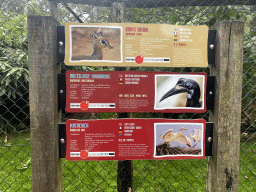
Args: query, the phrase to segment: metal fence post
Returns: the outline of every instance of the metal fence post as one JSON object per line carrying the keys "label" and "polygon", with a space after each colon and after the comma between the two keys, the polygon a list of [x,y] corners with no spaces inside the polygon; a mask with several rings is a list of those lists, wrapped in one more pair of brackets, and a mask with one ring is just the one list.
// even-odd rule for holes
{"label": "metal fence post", "polygon": [[126,7],[124,3],[120,2],[114,2],[111,7],[111,21],[114,23],[125,23],[126,13]]}
{"label": "metal fence post", "polygon": [[93,23],[97,23],[98,21],[98,7],[97,6],[93,6],[91,12],[92,10]]}
{"label": "metal fence post", "polygon": [[54,17],[56,19],[57,6],[58,2],[55,0],[49,0],[50,8],[50,16]]}
{"label": "metal fence post", "polygon": [[210,119],[214,124],[213,156],[208,158],[207,183],[207,191],[238,191],[239,177],[240,130],[241,124],[241,107],[242,85],[243,46],[244,26],[242,21],[220,21],[212,27],[212,28],[217,30],[216,41],[216,65],[211,67],[211,75],[215,75],[217,80],[216,91],[215,108],[214,112],[210,112]]}
{"label": "metal fence post", "polygon": [[57,125],[61,116],[61,112],[58,112],[57,107],[57,73],[60,72],[60,67],[57,67],[56,58],[56,27],[58,24],[54,18],[50,16],[28,16],[28,43],[29,65],[29,90],[30,112],[31,144],[31,155],[32,177],[32,191],[38,192],[39,191],[58,191],[60,192],[62,187],[61,180],[61,160],[58,156],[58,138]]}
{"label": "metal fence post", "polygon": [[[131,160],[126,160],[122,161],[118,161],[117,182],[117,188],[118,192],[125,192],[132,191],[133,179],[133,161]],[[111,11],[111,16],[112,22],[118,22],[123,23],[125,22],[126,12],[126,8],[124,3],[115,2],[112,4]],[[129,118],[130,114],[128,113],[118,113],[118,118]],[[130,69],[127,67],[116,67],[115,71],[125,71]]]}

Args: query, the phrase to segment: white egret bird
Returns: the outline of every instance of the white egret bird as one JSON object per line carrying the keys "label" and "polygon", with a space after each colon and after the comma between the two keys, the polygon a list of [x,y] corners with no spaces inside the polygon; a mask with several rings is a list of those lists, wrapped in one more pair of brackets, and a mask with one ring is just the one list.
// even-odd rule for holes
{"label": "white egret bird", "polygon": [[173,129],[171,129],[164,133],[159,136],[159,139],[162,140],[162,139],[164,140],[162,144],[167,143],[169,144],[173,142],[173,141],[177,142],[186,146],[186,145],[190,147],[191,147],[192,143],[190,138],[186,136],[182,133],[181,132],[183,130],[188,130],[183,127],[178,131],[180,132],[173,133]]}
{"label": "white egret bird", "polygon": [[170,135],[174,134],[172,133],[173,129],[169,129],[168,131],[160,135],[159,138],[160,140],[165,139],[169,137],[170,137]]}
{"label": "white egret bird", "polygon": [[195,147],[197,143],[197,142],[201,140],[201,132],[203,132],[199,129],[194,129],[193,132],[194,130],[194,134],[193,136],[190,132],[189,134],[194,141],[194,143],[193,147]]}

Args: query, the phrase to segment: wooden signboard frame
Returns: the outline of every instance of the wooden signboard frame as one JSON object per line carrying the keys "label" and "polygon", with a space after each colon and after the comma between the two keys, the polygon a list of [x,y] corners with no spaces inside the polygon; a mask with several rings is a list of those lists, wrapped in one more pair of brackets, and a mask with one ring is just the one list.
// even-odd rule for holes
{"label": "wooden signboard frame", "polygon": [[[29,61],[30,81],[29,85],[31,130],[31,147],[32,185],[32,191],[62,191],[61,180],[61,161],[58,156],[58,136],[57,125],[60,120],[61,113],[57,109],[57,88],[56,75],[60,72],[60,68],[56,66],[58,53],[64,54],[60,51],[65,44],[58,42],[58,49],[56,54],[56,27],[59,25],[53,17],[32,16],[28,16],[28,45]],[[210,119],[215,125],[213,141],[214,143],[213,152],[213,156],[208,158],[207,191],[214,191],[218,185],[218,190],[223,191],[238,191],[239,171],[239,155],[241,111],[242,76],[243,50],[243,32],[244,26],[243,22],[237,21],[220,21],[211,29],[216,30],[216,44],[214,48],[216,52],[215,62],[216,66],[211,66],[211,75],[215,75],[217,80],[215,109],[210,114]]]}

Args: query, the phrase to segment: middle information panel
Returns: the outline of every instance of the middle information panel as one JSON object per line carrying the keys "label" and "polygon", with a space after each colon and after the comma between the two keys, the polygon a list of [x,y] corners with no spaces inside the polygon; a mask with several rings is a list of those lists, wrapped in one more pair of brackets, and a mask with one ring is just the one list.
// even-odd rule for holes
{"label": "middle information panel", "polygon": [[89,72],[75,71],[66,71],[66,111],[71,113],[76,112],[157,112],[180,113],[202,113],[206,112],[206,91],[207,73],[182,73],[160,72],[146,72],[124,71]]}

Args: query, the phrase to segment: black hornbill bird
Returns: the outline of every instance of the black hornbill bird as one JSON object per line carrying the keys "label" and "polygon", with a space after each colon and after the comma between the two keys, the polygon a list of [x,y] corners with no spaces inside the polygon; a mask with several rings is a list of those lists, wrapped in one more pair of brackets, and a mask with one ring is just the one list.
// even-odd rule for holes
{"label": "black hornbill bird", "polygon": [[201,93],[199,84],[195,81],[191,79],[180,78],[175,86],[175,87],[170,90],[160,99],[159,103],[165,99],[169,97],[180,93],[187,92],[187,98],[186,107],[201,107],[202,103],[202,102],[199,101]]}

